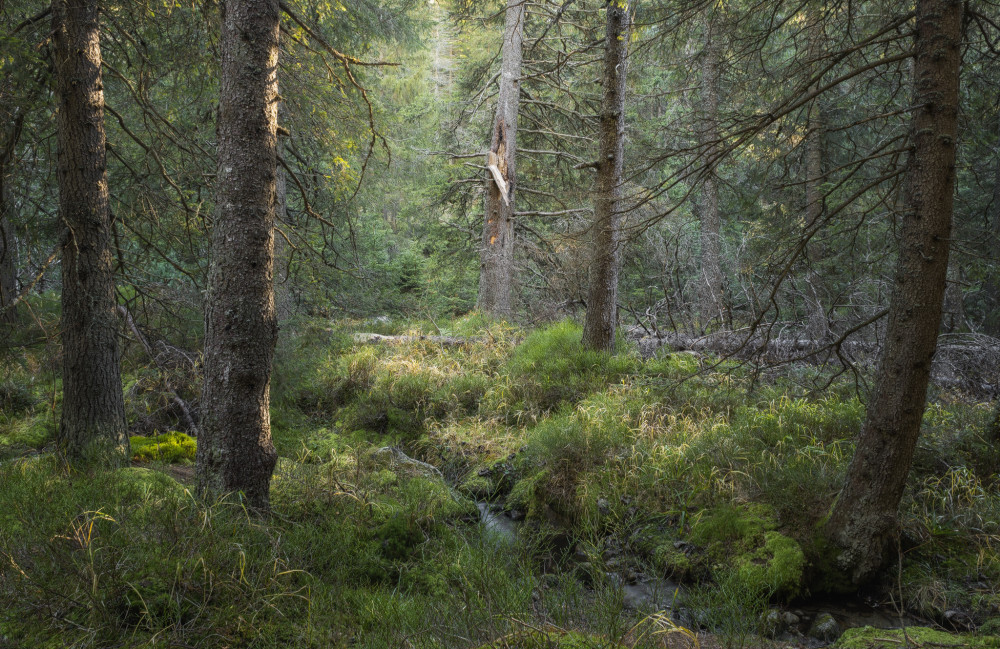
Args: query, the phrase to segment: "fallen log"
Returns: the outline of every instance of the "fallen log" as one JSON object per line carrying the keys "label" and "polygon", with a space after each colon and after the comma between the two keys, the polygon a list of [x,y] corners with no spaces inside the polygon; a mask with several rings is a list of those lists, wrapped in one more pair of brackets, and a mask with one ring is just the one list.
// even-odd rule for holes
{"label": "fallen log", "polygon": [[353,338],[356,343],[369,344],[398,344],[418,342],[430,342],[446,346],[456,346],[470,344],[482,343],[486,341],[479,339],[471,339],[458,337],[434,335],[386,335],[371,333],[354,333]]}

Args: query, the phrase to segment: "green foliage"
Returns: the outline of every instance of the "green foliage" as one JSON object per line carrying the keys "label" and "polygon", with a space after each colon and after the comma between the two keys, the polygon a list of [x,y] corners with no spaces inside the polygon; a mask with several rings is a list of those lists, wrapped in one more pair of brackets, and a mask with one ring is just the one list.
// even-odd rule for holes
{"label": "green foliage", "polygon": [[741,649],[752,644],[767,606],[771,593],[767,586],[741,571],[730,571],[721,575],[714,583],[701,585],[690,590],[684,598],[685,605],[692,611],[698,624],[706,627],[716,634],[727,649]]}
{"label": "green foliage", "polygon": [[130,437],[130,444],[132,459],[139,462],[149,462],[156,461],[174,464],[190,463],[194,461],[197,447],[197,443],[195,439],[183,433],[177,432],[169,432],[154,437],[134,436]]}
{"label": "green foliage", "polygon": [[602,390],[621,381],[623,377],[636,371],[640,365],[638,358],[632,353],[611,354],[585,349],[582,344],[582,327],[571,321],[565,320],[531,333],[514,351],[506,365],[503,382],[487,394],[486,399],[494,409],[522,410],[533,414],[549,412],[562,404],[576,402],[593,392]]}
{"label": "green foliage", "polygon": [[992,636],[976,636],[967,634],[957,635],[926,627],[908,627],[904,630],[898,629],[879,629],[871,627],[847,629],[834,645],[838,649],[876,649],[890,644],[894,646],[898,644],[909,643],[919,646],[967,647],[971,649],[987,649],[1000,647],[1000,637]]}

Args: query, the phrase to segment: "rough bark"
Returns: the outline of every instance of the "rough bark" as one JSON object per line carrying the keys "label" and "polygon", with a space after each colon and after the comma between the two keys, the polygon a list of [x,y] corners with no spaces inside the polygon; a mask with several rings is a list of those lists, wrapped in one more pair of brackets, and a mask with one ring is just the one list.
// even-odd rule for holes
{"label": "rough bark", "polygon": [[592,259],[589,274],[589,285],[582,344],[591,349],[614,351],[616,333],[618,280],[620,267],[621,209],[625,127],[625,101],[629,35],[631,27],[631,13],[628,4],[620,0],[613,0],[608,6],[602,83],[603,91],[600,120],[599,153],[595,191]]}
{"label": "rough bark", "polygon": [[[807,111],[807,138],[805,144],[805,191],[806,195],[805,222],[809,228],[822,221],[824,207],[822,185],[825,179],[823,170],[824,150],[824,123],[819,99],[815,98],[809,105]],[[807,337],[821,340],[830,337],[829,321],[822,297],[822,278],[814,268],[810,268],[805,279],[806,287]],[[808,46],[810,58],[816,62],[822,57],[824,38],[821,11],[821,7],[818,2],[811,2],[808,11],[809,21]],[[806,252],[810,261],[825,258],[828,254],[819,243],[811,242]],[[822,81],[817,80],[811,91],[817,91]]]}
{"label": "rough bark", "polygon": [[212,249],[206,305],[206,328],[202,425],[197,454],[198,489],[206,497],[241,491],[249,506],[261,512],[269,507],[269,483],[277,458],[269,430],[269,385],[277,331],[273,291],[273,232],[276,191],[279,3],[275,0],[225,0],[222,7],[221,59],[222,63],[218,131],[217,205],[211,243]]}
{"label": "rough bark", "polygon": [[897,512],[917,442],[926,401],[926,391],[941,319],[947,269],[954,193],[961,34],[963,3],[959,0],[920,0],[917,5],[915,87],[912,133],[913,151],[909,164],[899,254],[889,312],[885,346],[875,386],[843,489],[833,509],[824,531],[839,551],[834,564],[856,584],[868,581],[883,567],[898,527]]}
{"label": "rough bark", "polygon": [[0,159],[0,325],[15,323],[16,310],[13,306],[16,296],[16,270],[14,260],[14,234],[10,223],[9,214],[10,204],[7,190],[6,171],[7,165]]}
{"label": "rough bark", "polygon": [[[701,242],[701,276],[699,286],[699,317],[703,329],[713,322],[726,323],[726,312],[723,299],[723,277],[721,265],[721,222],[719,210],[718,184],[714,166],[706,173],[702,189],[700,210]],[[712,165],[716,156],[715,143],[719,141],[718,117],[718,80],[719,50],[715,15],[710,15],[706,20],[705,46],[702,63],[701,99],[704,125],[703,134],[703,144],[707,145],[707,162]]]}
{"label": "rough bark", "polygon": [[59,216],[66,229],[61,245],[62,294],[63,394],[61,421],[57,437],[60,450],[71,465],[122,464],[128,457],[127,429],[120,373],[120,353],[112,268],[111,221],[107,180],[98,12],[98,0],[55,0],[52,5],[57,101]]}
{"label": "rough bark", "polygon": [[[481,247],[479,288],[477,304],[480,311],[498,317],[510,316],[512,303],[514,224],[516,182],[515,165],[523,34],[526,2],[522,0],[508,0],[502,48],[502,63],[497,107],[487,165],[492,159],[496,161],[495,170],[487,172],[487,186],[485,202],[485,216]],[[504,192],[494,179],[497,172],[506,185]]]}

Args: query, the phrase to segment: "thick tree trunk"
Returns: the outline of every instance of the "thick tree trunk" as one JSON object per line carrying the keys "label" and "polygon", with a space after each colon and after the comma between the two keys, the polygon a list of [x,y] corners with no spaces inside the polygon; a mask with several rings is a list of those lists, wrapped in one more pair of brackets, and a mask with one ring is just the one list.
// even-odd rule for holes
{"label": "thick tree trunk", "polygon": [[62,247],[62,284],[63,400],[58,442],[65,459],[72,464],[122,464],[128,457],[127,429],[120,373],[120,353],[112,268],[111,221],[107,180],[98,13],[98,0],[54,0],[52,7],[57,93],[59,216],[66,229]]}
{"label": "thick tree trunk", "polygon": [[940,326],[947,268],[954,193],[962,12],[962,0],[919,0],[917,6],[915,109],[912,130],[913,150],[908,173],[900,246],[883,355],[876,384],[843,489],[824,530],[839,551],[835,564],[857,585],[871,579],[884,566],[891,539],[898,529],[897,512],[920,430],[930,369]]}
{"label": "thick tree trunk", "polygon": [[[703,184],[700,209],[701,241],[701,276],[699,286],[699,308],[700,324],[703,330],[713,322],[724,324],[726,320],[726,312],[723,299],[723,275],[721,265],[721,222],[720,218],[717,177],[714,166],[708,170]],[[707,146],[707,160],[710,165],[714,164],[716,144],[719,140],[718,117],[718,66],[719,52],[713,8],[706,20],[705,49],[703,54],[701,94],[704,127],[703,144]]]}
{"label": "thick tree trunk", "polygon": [[269,384],[277,332],[273,290],[273,233],[276,187],[279,4],[277,0],[225,0],[223,5],[221,45],[222,64],[218,132],[218,173],[216,191],[216,216],[212,234],[212,253],[207,294],[202,428],[197,451],[198,490],[208,497],[240,491],[253,509],[266,510],[269,505],[269,484],[277,456],[270,436],[269,407]]}
{"label": "thick tree trunk", "polygon": [[[824,123],[818,97],[809,104],[807,115],[807,139],[805,145],[806,205],[805,213],[806,228],[812,228],[821,221],[824,207],[822,185],[825,179],[823,170],[824,150]],[[806,297],[807,321],[807,337],[818,340],[827,339],[830,335],[829,322],[822,298],[822,277],[813,267],[807,271],[806,283],[808,290]],[[808,37],[809,58],[819,61],[823,53],[824,36],[820,3],[814,1],[809,5],[808,14],[810,22]],[[808,246],[807,253],[810,261],[827,257],[827,251],[814,241]],[[817,91],[821,83],[818,79],[810,91]],[[818,62],[813,67],[820,66]]]}
{"label": "thick tree trunk", "polygon": [[625,126],[625,102],[628,47],[631,25],[631,13],[627,3],[615,0],[608,5],[603,76],[602,82],[603,92],[600,122],[599,149],[594,206],[593,249],[589,277],[589,286],[582,344],[591,349],[614,351],[616,333],[618,280],[620,264],[621,208]]}
{"label": "thick tree trunk", "polygon": [[[523,35],[526,1],[522,0],[508,0],[502,48],[502,59],[498,101],[487,165],[492,168],[487,171],[487,188],[485,202],[485,218],[481,248],[478,306],[480,311],[498,317],[510,316],[512,305],[514,218],[516,182],[515,167]],[[500,186],[497,174],[505,186]]]}

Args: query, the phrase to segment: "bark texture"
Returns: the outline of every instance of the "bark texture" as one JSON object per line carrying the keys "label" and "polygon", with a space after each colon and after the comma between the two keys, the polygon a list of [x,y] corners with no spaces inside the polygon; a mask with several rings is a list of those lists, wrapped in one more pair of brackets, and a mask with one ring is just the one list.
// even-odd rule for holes
{"label": "bark texture", "polygon": [[515,193],[516,187],[515,165],[523,34],[526,2],[522,0],[508,0],[502,48],[502,64],[496,115],[494,120],[490,151],[495,157],[497,169],[505,182],[506,197],[491,173],[487,171],[487,188],[485,202],[485,217],[480,256],[480,278],[477,305],[480,311],[499,317],[510,316],[512,304]]}
{"label": "bark texture", "polygon": [[104,104],[97,0],[54,0],[52,7],[57,102],[59,217],[66,229],[61,246],[62,293],[63,399],[58,444],[69,464],[121,464],[128,459],[128,439],[120,372],[120,354],[112,266],[111,231],[103,115]]}
{"label": "bark texture", "polygon": [[583,343],[587,348],[614,351],[617,316],[617,300],[620,259],[622,181],[624,156],[626,79],[629,37],[631,28],[631,13],[628,4],[621,0],[613,0],[608,5],[602,82],[603,90],[600,121],[599,150],[594,206],[593,249],[589,277],[589,286],[583,335]]}
{"label": "bark texture", "polygon": [[[706,174],[703,185],[700,205],[701,273],[699,288],[699,312],[702,328],[712,323],[726,323],[726,315],[723,295],[723,276],[721,264],[721,222],[719,210],[718,181],[712,165]],[[703,131],[703,144],[707,146],[707,162],[713,165],[716,157],[716,144],[719,140],[718,115],[719,87],[719,49],[716,20],[710,8],[710,14],[706,21],[705,47],[702,62],[701,100],[704,124]]]}
{"label": "bark texture", "polygon": [[221,42],[221,94],[219,107],[217,201],[207,295],[202,428],[197,451],[198,489],[207,497],[241,491],[250,507],[259,510],[268,509],[270,480],[277,457],[271,438],[269,416],[269,386],[277,329],[273,291],[273,231],[276,195],[279,7],[278,0],[224,0]]}
{"label": "bark texture", "polygon": [[917,10],[914,113],[911,138],[914,146],[909,165],[899,254],[889,312],[885,346],[875,386],[844,486],[827,523],[826,534],[839,550],[835,563],[856,585],[870,580],[884,566],[891,540],[898,529],[897,511],[912,461],[926,403],[926,391],[941,320],[947,269],[954,193],[961,34],[963,3],[959,0],[919,0]]}
{"label": "bark texture", "polygon": [[7,190],[6,171],[7,167],[4,160],[0,158],[0,325],[11,324],[15,321],[16,312],[12,305],[16,297],[16,270],[14,262],[14,236],[9,217],[10,203]]}
{"label": "bark texture", "polygon": [[[805,197],[806,201],[805,218],[807,228],[816,228],[823,218],[824,204],[822,185],[825,180],[824,169],[824,139],[825,127],[819,99],[815,98],[809,105],[807,111],[807,138],[805,144]],[[808,245],[806,253],[810,266],[805,279],[807,289],[805,295],[807,318],[807,337],[818,340],[824,340],[830,337],[831,333],[823,298],[823,283],[821,275],[812,266],[813,261],[825,258],[828,251],[814,240]],[[809,21],[808,44],[809,55],[817,67],[824,53],[825,36],[823,29],[821,3],[814,1],[809,5],[807,13]],[[818,90],[822,82],[818,79],[809,91],[814,92]]]}

